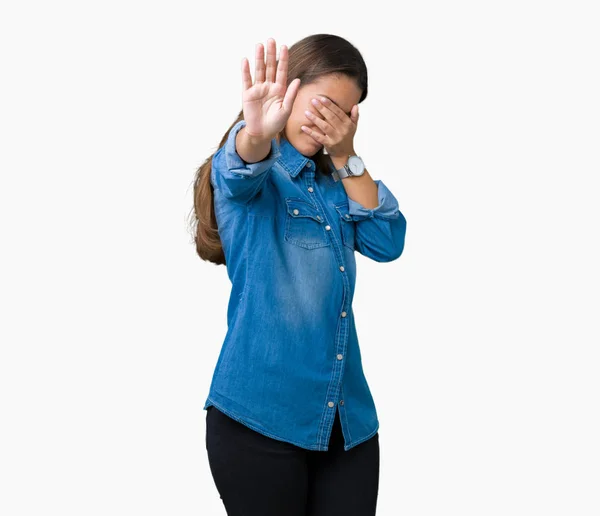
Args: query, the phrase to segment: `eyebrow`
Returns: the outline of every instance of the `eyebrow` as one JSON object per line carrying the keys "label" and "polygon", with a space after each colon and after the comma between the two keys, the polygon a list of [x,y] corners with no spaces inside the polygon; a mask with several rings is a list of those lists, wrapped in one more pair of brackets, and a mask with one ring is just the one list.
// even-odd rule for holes
{"label": "eyebrow", "polygon": [[[334,104],[339,107],[339,105],[326,95],[320,93],[316,95],[318,95],[322,96],[328,99]],[[349,116],[350,116],[351,112],[344,112]]]}

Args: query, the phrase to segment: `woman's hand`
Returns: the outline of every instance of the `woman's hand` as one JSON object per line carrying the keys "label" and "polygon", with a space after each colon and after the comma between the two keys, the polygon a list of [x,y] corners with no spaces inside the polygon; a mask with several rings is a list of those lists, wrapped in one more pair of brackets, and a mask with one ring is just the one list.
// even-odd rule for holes
{"label": "woman's hand", "polygon": [[294,79],[287,88],[288,58],[288,47],[282,44],[278,64],[276,58],[276,43],[273,38],[269,38],[267,44],[266,73],[265,73],[264,50],[262,43],[257,43],[255,59],[256,63],[254,85],[251,77],[247,57],[242,60],[242,72],[243,92],[242,97],[244,118],[246,122],[245,131],[252,139],[269,141],[284,128],[292,111],[292,107],[300,85],[300,79]]}
{"label": "woman's hand", "polygon": [[319,131],[302,126],[302,130],[324,146],[328,154],[332,157],[346,157],[354,153],[353,139],[357,129],[357,125],[359,116],[358,111],[358,105],[353,105],[349,118],[346,114],[340,107],[325,97],[317,97],[311,101],[322,117],[320,117],[307,110],[305,112],[305,116],[321,130]]}

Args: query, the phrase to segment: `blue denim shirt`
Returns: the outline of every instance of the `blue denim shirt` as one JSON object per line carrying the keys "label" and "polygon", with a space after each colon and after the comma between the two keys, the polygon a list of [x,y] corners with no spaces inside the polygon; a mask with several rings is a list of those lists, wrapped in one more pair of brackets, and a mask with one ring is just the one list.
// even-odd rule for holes
{"label": "blue denim shirt", "polygon": [[283,136],[279,144],[273,137],[270,152],[261,162],[248,164],[236,153],[235,137],[246,122],[242,119],[231,129],[226,142],[212,157],[211,183],[214,189],[214,209],[232,287],[227,312],[228,329],[217,361],[204,410],[213,405],[232,418],[265,435],[310,450],[327,451],[336,409],[340,416],[346,451],[373,436],[380,428],[375,406],[363,369],[352,306],[356,274],[355,251],[378,262],[387,262],[397,259],[402,253],[405,239],[406,221],[394,196],[381,180],[377,179],[379,206],[369,209],[349,198],[340,180],[315,169],[315,162],[298,151]]}

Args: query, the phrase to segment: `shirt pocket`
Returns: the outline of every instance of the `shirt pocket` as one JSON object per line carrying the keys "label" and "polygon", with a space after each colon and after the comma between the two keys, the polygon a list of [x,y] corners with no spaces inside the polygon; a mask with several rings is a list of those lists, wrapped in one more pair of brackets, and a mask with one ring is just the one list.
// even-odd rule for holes
{"label": "shirt pocket", "polygon": [[349,248],[355,251],[355,223],[352,219],[352,217],[349,213],[349,205],[347,201],[341,202],[343,203],[334,204],[334,206],[339,215],[341,227],[342,239],[343,244]]}
{"label": "shirt pocket", "polygon": [[307,249],[313,249],[330,245],[329,237],[326,233],[323,223],[324,221],[318,210],[309,202],[299,198],[291,197],[285,198],[287,208],[284,238],[286,242]]}

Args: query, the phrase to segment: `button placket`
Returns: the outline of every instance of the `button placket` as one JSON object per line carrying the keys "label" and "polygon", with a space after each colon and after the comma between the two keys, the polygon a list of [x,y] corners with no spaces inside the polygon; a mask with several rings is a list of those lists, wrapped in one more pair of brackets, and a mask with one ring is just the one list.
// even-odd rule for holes
{"label": "button placket", "polygon": [[[330,399],[327,402],[327,408],[333,408],[338,404],[343,405],[345,401],[338,399],[343,395],[342,388],[345,352],[350,335],[347,324],[341,324],[335,339],[335,363],[327,395]],[[327,213],[323,207],[325,202],[317,188],[313,188],[312,180],[314,176],[312,171],[307,171],[308,191],[314,195],[315,204],[323,214]],[[336,238],[333,233],[330,233],[331,246],[339,266],[340,273],[345,273],[344,258],[343,248],[340,247]],[[342,276],[343,286],[343,290],[342,309],[346,307],[350,292],[349,278],[345,275]],[[334,424],[330,414],[322,423],[323,432],[326,432],[323,425]],[[347,311],[342,311],[338,313],[346,322]],[[326,231],[331,231],[333,227],[329,224],[325,224]],[[326,217],[319,218],[327,223]],[[343,244],[343,240],[339,244]]]}
{"label": "button placket", "polygon": [[[305,166],[309,169],[305,173],[306,183],[308,184],[307,189],[308,193],[315,194],[315,187],[314,189],[313,184],[315,173],[312,169],[314,165],[309,161]],[[323,211],[317,200],[313,198],[313,204],[316,205],[319,210]],[[322,215],[317,215],[317,219],[321,222],[323,221]]]}

